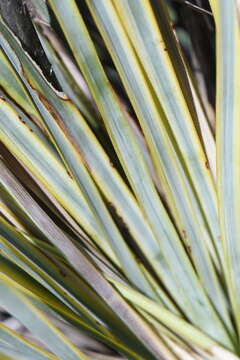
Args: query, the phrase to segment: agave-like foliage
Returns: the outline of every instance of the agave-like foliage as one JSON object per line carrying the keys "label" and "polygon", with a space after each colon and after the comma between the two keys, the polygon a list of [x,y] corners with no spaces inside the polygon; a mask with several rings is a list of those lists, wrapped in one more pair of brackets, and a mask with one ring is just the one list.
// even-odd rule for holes
{"label": "agave-like foliage", "polygon": [[[46,78],[1,17],[0,20],[0,135],[1,147],[0,170],[0,306],[14,316],[41,341],[38,345],[0,322],[0,358],[48,360],[107,359],[168,360],[236,359],[239,354],[240,310],[240,104],[240,30],[236,0],[210,0],[216,27],[217,53],[216,135],[212,128],[207,105],[200,96],[195,79],[182,53],[169,17],[166,0],[84,0],[103,48],[93,38],[89,23],[75,0],[27,0],[26,4],[34,26],[62,91],[58,91]],[[66,332],[59,330],[59,324],[69,325],[79,338],[83,332],[116,352],[111,356],[98,354],[76,346]],[[101,53],[107,49],[127,97],[122,96],[112,87],[107,67],[102,64]]]}

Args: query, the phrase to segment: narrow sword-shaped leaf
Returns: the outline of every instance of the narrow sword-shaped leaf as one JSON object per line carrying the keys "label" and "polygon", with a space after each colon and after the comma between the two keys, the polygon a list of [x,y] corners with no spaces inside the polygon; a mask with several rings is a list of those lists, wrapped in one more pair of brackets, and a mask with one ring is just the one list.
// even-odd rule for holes
{"label": "narrow sword-shaped leaf", "polygon": [[[28,289],[22,290],[21,272],[18,273],[18,282],[14,285],[26,294],[33,297],[32,301],[39,300],[39,296],[45,304],[51,308],[63,318],[66,318],[69,323],[78,328],[83,329],[98,337],[106,343],[112,345],[109,332],[104,326],[99,326],[94,318],[89,315],[85,309],[72,301],[69,295],[68,285],[62,295],[62,289],[52,285],[55,276],[51,274],[52,278],[40,275],[42,271],[37,270],[26,261],[26,257],[22,257],[20,252],[15,250],[13,246],[7,244],[0,235],[0,248],[4,255],[29,274],[34,279],[41,284],[40,287],[38,283],[37,288],[31,285],[31,291],[37,290],[33,293],[29,293]],[[105,320],[107,319],[108,327],[111,331],[121,342],[117,347],[122,352],[126,353],[134,359],[138,359],[140,357],[136,353],[144,351],[141,345],[139,346],[135,354],[132,350],[133,344],[132,338],[125,326],[124,328],[117,318],[111,316],[109,311]],[[4,268],[4,263],[2,260],[0,268],[2,269],[2,276],[7,272],[8,280],[11,283],[9,272]],[[96,302],[97,308],[97,312],[100,310],[99,316],[104,322],[104,313],[101,308],[101,311]],[[125,336],[127,337],[126,346],[120,346]],[[88,296],[88,307],[94,298]],[[82,292],[86,290],[85,286],[77,288]],[[50,291],[50,295],[46,295],[46,289]],[[114,347],[116,347],[116,343],[113,338]],[[48,268],[50,264],[46,262]],[[69,279],[66,279],[68,283],[69,286]],[[79,280],[73,284],[79,283]],[[8,236],[9,241],[12,239]],[[42,277],[44,281],[40,281]],[[68,294],[65,293],[67,289]],[[81,301],[81,294],[79,298]],[[41,289],[41,285],[44,287]]]}
{"label": "narrow sword-shaped leaf", "polygon": [[33,280],[30,276],[25,273],[18,267],[16,272],[16,265],[15,265],[6,259],[1,256],[0,268],[2,275],[7,282],[9,282],[10,286],[16,287],[18,289],[24,294],[30,297],[34,303],[44,311],[48,314],[51,308],[53,315],[59,315],[61,319],[62,319],[73,325],[77,329],[83,330],[98,340],[107,344],[126,356],[130,359],[139,360],[139,356],[122,345],[116,338],[112,337],[112,334],[106,334],[95,329],[84,322],[82,318],[76,316],[76,314],[59,301],[51,294],[45,289],[37,282]]}
{"label": "narrow sword-shaped leaf", "polygon": [[[124,3],[128,9],[134,23],[134,31],[130,32],[130,36],[133,36],[134,41],[133,43],[143,63],[154,88],[173,131],[174,136],[187,167],[189,171],[189,175],[193,182],[195,190],[199,195],[199,200],[209,223],[211,229],[214,236],[214,241],[217,241],[217,235],[219,235],[219,227],[216,206],[216,195],[214,186],[209,172],[206,167],[204,154],[194,128],[192,119],[188,109],[183,99],[183,95],[179,88],[178,82],[161,35],[161,31],[156,24],[149,0],[132,2],[127,0],[121,0],[119,4]],[[159,5],[166,14],[166,7],[163,1],[159,0]]]}
{"label": "narrow sword-shaped leaf", "polygon": [[[115,255],[101,234],[101,232],[82,194],[74,183],[73,179],[71,180],[65,173],[65,180],[61,181],[57,181],[63,174],[56,163],[54,167],[57,166],[55,170],[59,176],[49,179],[49,175],[54,173],[54,168],[50,171],[50,164],[54,164],[54,159],[49,159],[44,162],[44,158],[47,156],[46,149],[42,148],[40,143],[36,149],[44,151],[44,157],[35,151],[35,155],[27,152],[25,153],[26,157],[20,158],[26,166],[26,160],[28,169],[34,158],[34,166],[30,166],[30,172],[34,172],[34,168],[36,165],[36,161],[46,165],[39,168],[38,165],[35,174],[38,180],[40,175],[41,182],[48,188],[50,186],[51,191],[57,198],[61,203],[77,220],[90,234],[98,243],[100,247],[106,250],[106,253],[116,261]],[[0,33],[0,39],[1,45],[6,53],[8,54],[8,59],[4,60],[9,62],[10,61],[15,70],[15,75],[19,76],[22,72],[22,67],[16,55]],[[44,145],[48,145],[48,141],[45,140],[43,135],[36,126],[29,121],[26,116],[19,116],[19,118],[26,127],[35,135],[40,136],[40,140],[44,140]],[[17,45],[15,49],[19,48],[22,53],[24,53],[18,41],[9,33],[10,37],[8,40],[16,41],[12,44]],[[68,187],[68,185],[75,185],[75,191],[68,189],[68,192],[64,191],[66,186]],[[20,154],[11,150],[18,159]],[[3,31],[4,29],[3,24],[0,20],[0,26]],[[19,143],[27,145],[28,142],[22,141]],[[32,146],[37,142],[36,137],[33,141]],[[66,99],[65,95],[61,93],[61,98]],[[55,185],[53,186],[52,180],[55,180]],[[15,97],[13,101],[18,101]],[[61,191],[59,191],[59,186],[61,187]],[[40,116],[43,127],[44,125]],[[99,242],[99,235],[101,240]],[[36,107],[35,111],[38,111]],[[60,93],[58,93],[59,97]],[[29,156],[33,155],[33,157]],[[9,68],[8,73],[9,75]]]}
{"label": "narrow sword-shaped leaf", "polygon": [[0,324],[0,340],[6,342],[10,345],[16,348],[19,352],[24,354],[25,356],[33,358],[37,360],[57,360],[58,358],[52,354],[51,354],[37,346],[28,341],[23,337],[13,330],[12,330],[3,324]]}
{"label": "narrow sword-shaped leaf", "polygon": [[[208,351],[214,355],[215,351],[218,352],[221,348],[218,343],[218,339],[215,340],[200,331],[196,328],[177,316],[153,301],[142,295],[139,296],[137,292],[130,288],[109,278],[109,279],[119,290],[123,295],[127,299],[135,305],[141,308],[150,314],[173,331],[178,335],[186,339],[191,343],[195,344]],[[229,358],[235,358],[233,354],[229,353]]]}
{"label": "narrow sword-shaped leaf", "polygon": [[219,212],[222,231],[222,239],[224,246],[225,264],[226,278],[236,322],[239,332],[240,330],[240,315],[239,311],[240,307],[240,234],[239,220],[240,206],[240,144],[239,140],[240,128],[240,104],[239,100],[240,82],[240,31],[235,4],[233,0],[226,2],[221,0],[216,3],[215,13],[215,17],[217,29],[217,52],[218,56],[217,71],[217,149],[218,181]]}
{"label": "narrow sword-shaped leaf", "polygon": [[[115,329],[119,337],[124,339],[128,344],[132,348],[137,352],[147,353],[150,359],[152,359],[151,353],[157,355],[161,360],[162,356],[162,343],[158,336],[155,333],[141,317],[129,306],[102,276],[84,254],[81,253],[78,249],[48,216],[45,212],[44,216],[41,209],[36,202],[34,202],[29,195],[21,193],[22,196],[20,197],[22,205],[29,209],[29,204],[31,203],[30,207],[31,211],[31,216],[34,221],[50,240],[64,255],[69,262],[73,267],[87,283],[91,285],[97,293],[115,313],[123,323],[117,323]],[[14,232],[12,229],[10,235],[10,226],[7,226],[2,220],[2,231],[7,236],[11,235],[12,241],[14,240]],[[124,323],[127,324],[123,331],[121,330]],[[17,235],[15,230],[15,232],[15,238]],[[128,327],[132,332],[128,331]]]}
{"label": "narrow sword-shaped leaf", "polygon": [[44,314],[33,305],[29,299],[28,299],[18,291],[12,288],[0,277],[0,289],[1,293],[0,304],[7,310],[21,321],[24,325],[41,339],[43,343],[57,355],[60,359],[67,360],[75,360],[79,359],[84,360],[88,360],[88,357],[86,356],[77,348],[53,325],[51,323]]}
{"label": "narrow sword-shaped leaf", "polygon": [[[30,86],[26,81],[26,85],[31,93],[49,129],[55,140],[64,158],[74,175],[86,197],[89,205],[96,216],[96,221],[101,225],[106,237],[109,241],[114,250],[117,257],[121,258],[121,264],[125,269],[132,268],[128,273],[134,283],[152,296],[154,296],[153,291],[140,270],[134,257],[123,240],[117,228],[111,218],[92,180],[90,175],[86,169],[85,165],[91,169],[90,165],[92,164],[94,171],[103,163],[101,170],[101,183],[103,183],[102,177],[114,180],[117,185],[118,189],[113,182],[115,189],[111,189],[111,198],[113,202],[116,197],[116,191],[122,191],[123,183],[119,185],[120,178],[111,176],[111,167],[105,156],[101,156],[103,161],[99,161],[100,146],[93,146],[89,149],[86,143],[90,135],[93,144],[93,136],[85,123],[81,122],[80,114],[76,114],[76,109],[69,103],[60,100],[51,88],[44,86],[44,80],[38,73],[29,59],[25,55],[25,61],[30,69]],[[130,194],[128,192],[120,204],[121,213],[125,215],[126,203],[129,203]],[[140,238],[143,236],[140,228],[144,222],[140,221],[138,226],[134,226],[137,231]],[[8,40],[14,40],[3,26],[5,36],[8,35]],[[126,221],[132,218],[131,214],[137,213],[130,210],[128,218],[126,215]],[[46,101],[45,95],[47,95],[50,102]],[[18,51],[18,55],[22,55],[21,60],[24,55]],[[105,195],[109,196],[109,190],[106,188],[107,194]],[[44,95],[38,92],[44,90]],[[94,152],[96,159],[92,156],[92,152]],[[89,156],[91,161],[88,165]],[[134,209],[132,200],[131,207]],[[68,119],[65,126],[65,119]],[[70,132],[69,137],[66,131]],[[132,220],[131,226],[135,223]],[[73,121],[69,121],[70,116]],[[76,148],[79,144],[80,149]],[[31,89],[35,88],[36,92]],[[83,126],[84,133],[81,126]],[[140,213],[137,214],[138,218]]]}
{"label": "narrow sword-shaped leaf", "polygon": [[[43,45],[52,64],[56,64],[56,66],[61,68],[64,73],[67,71],[74,77],[74,73],[75,71],[79,73],[79,71],[77,68],[73,70],[71,65],[65,55],[63,56],[62,50],[62,46],[61,42],[53,31],[49,25],[49,23],[39,19],[37,21],[36,18],[34,24]],[[141,146],[144,158],[149,168],[155,183],[161,194],[162,189],[156,176],[155,172],[150,155],[146,146],[144,138],[133,119],[126,113],[129,123],[134,131],[139,142]],[[61,84],[61,76],[58,71],[56,76]],[[94,126],[100,126],[96,122]],[[121,101],[120,97],[118,101]],[[83,79],[83,80],[85,84],[85,80]]]}
{"label": "narrow sword-shaped leaf", "polygon": [[28,94],[21,83],[20,79],[16,75],[4,53],[1,49],[0,51],[0,58],[1,74],[0,83],[1,89],[5,91],[9,96],[9,97],[13,98],[16,103],[20,105],[21,103],[21,108],[27,113],[40,122],[40,118],[38,113],[35,109]]}
{"label": "narrow sword-shaped leaf", "polygon": [[[57,56],[48,45],[39,31],[38,30],[38,34],[45,52],[49,59],[53,67],[56,76],[63,90],[69,97],[75,105],[77,105],[81,112],[88,121],[94,128],[98,128],[99,124],[97,120],[99,120],[99,114],[93,101],[90,94],[85,82],[81,74],[73,60],[67,52],[61,42],[55,37],[53,32],[49,26],[49,35],[54,43],[57,50]],[[36,26],[36,31],[38,28]]]}
{"label": "narrow sword-shaped leaf", "polygon": [[[73,279],[69,273],[63,270],[67,271],[67,268],[56,267],[51,261],[38,250],[26,242],[23,235],[22,236],[16,231],[9,226],[0,218],[0,223],[1,227],[0,232],[0,248],[6,255],[10,259],[32,276],[37,281],[45,287],[61,301],[73,311],[83,318],[85,322],[95,328],[99,328],[96,312],[98,313],[104,322],[107,318],[110,324],[113,318],[111,314],[92,291],[78,278]],[[88,311],[83,305],[88,305]],[[97,311],[92,308],[96,307]],[[77,283],[79,287],[75,287]],[[94,313],[94,317],[90,312]]]}
{"label": "narrow sword-shaped leaf", "polygon": [[[90,168],[93,176],[99,185],[106,197],[107,201],[111,202],[116,208],[117,213],[121,216],[128,227],[128,229],[143,252],[156,271],[158,272],[158,264],[154,259],[156,251],[158,250],[158,244],[143,216],[139,211],[132,195],[124,185],[114,168],[111,165],[109,160],[104,153],[96,139],[88,127],[84,124],[84,120],[78,115],[78,121],[72,119],[72,121],[65,121],[64,115],[62,118],[66,126],[66,129],[70,136],[74,137],[76,144],[84,155],[88,168]],[[65,108],[61,112],[63,115],[67,109],[68,118],[70,117],[70,113],[74,113],[74,108],[70,111],[70,105],[68,110],[66,105]],[[44,26],[44,35],[49,34],[49,26]],[[150,160],[146,153],[145,158],[151,168]],[[140,145],[145,148],[144,143]],[[51,101],[51,103],[56,103],[56,101]],[[76,136],[73,134],[79,134]]]}
{"label": "narrow sword-shaped leaf", "polygon": [[[95,215],[96,221],[99,225],[100,229],[102,229],[103,234],[108,240],[110,245],[113,249],[127,275],[136,286],[146,293],[150,294],[150,296],[154,296],[150,286],[141,271],[134,256],[127,245],[109,213],[90,175],[84,165],[78,151],[72,142],[72,140],[67,137],[61,125],[59,127],[55,118],[49,113],[45,113],[45,108],[42,106],[42,110],[45,117],[46,121],[58,143],[58,145],[63,153],[64,158],[73,173],[76,180],[84,194],[90,207]],[[61,122],[61,118],[57,120]]]}
{"label": "narrow sword-shaped leaf", "polygon": [[[225,296],[220,285],[206,245],[209,241],[211,247],[212,240],[208,233],[208,228],[205,220],[196,198],[195,191],[191,189],[190,182],[184,173],[185,169],[179,161],[178,156],[174,150],[172,145],[174,141],[170,142],[171,138],[166,131],[164,121],[164,117],[161,112],[157,113],[157,108],[154,109],[154,100],[144,84],[144,77],[138,64],[134,56],[134,52],[127,40],[127,35],[131,36],[131,32],[125,34],[118,19],[110,0],[89,0],[87,2],[112,53],[124,82],[135,107],[140,113],[139,119],[145,132],[149,147],[156,158],[155,163],[159,171],[164,172],[173,194],[173,200],[175,205],[178,209],[184,227],[184,231],[188,237],[192,258],[196,265],[198,272],[210,298],[226,323],[231,330],[232,327],[227,308]],[[137,9],[137,2],[129,4],[127,0],[116,2],[116,7],[123,12],[122,17],[127,23],[128,29],[131,29],[131,20],[134,22],[132,33],[136,30],[139,21],[138,17],[145,16],[139,9],[142,5]],[[127,21],[130,15],[137,17]],[[147,29],[151,33],[151,23]],[[134,40],[141,43],[137,36]],[[215,220],[217,221],[217,211]],[[190,212],[193,216],[188,216]],[[217,234],[219,237],[219,228]]]}
{"label": "narrow sword-shaped leaf", "polygon": [[20,159],[23,163],[34,175],[49,191],[77,221],[81,225],[85,228],[107,255],[113,259],[117,259],[110,247],[106,242],[101,230],[97,224],[82,194],[79,190],[76,184],[66,171],[63,166],[54,155],[48,150],[37,136],[32,132],[32,128],[26,128],[26,125],[19,120],[16,112],[14,118],[11,118],[12,122],[7,121],[6,117],[1,117],[0,124],[0,136],[2,141],[18,159]]}
{"label": "narrow sword-shaped leaf", "polygon": [[[111,202],[116,206],[118,214],[123,217],[125,222],[129,225],[129,229],[132,234],[139,242],[139,246],[144,245],[152,244],[152,251],[149,246],[143,249],[145,254],[155,253],[156,249],[156,245],[154,242],[153,236],[148,228],[143,216],[141,214],[133,197],[119,176],[116,170],[112,166],[108,158],[99,144],[88,126],[84,123],[84,119],[77,113],[76,108],[67,101],[60,98],[50,87],[46,82],[41,79],[41,74],[37,74],[37,70],[31,62],[26,56],[22,56],[21,59],[25,65],[29,66],[23,69],[31,71],[27,74],[32,77],[32,86],[35,86],[47,96],[51,105],[58,104],[61,114],[63,114],[62,119],[65,123],[68,131],[72,137],[76,133],[79,135],[74,139],[83,153],[90,169],[92,169],[92,173],[103,190],[109,202]],[[34,74],[41,80],[37,82],[34,79]],[[21,67],[14,69],[20,73],[21,73]],[[15,49],[18,44],[15,40]],[[148,242],[142,241],[147,238]]]}
{"label": "narrow sword-shaped leaf", "polygon": [[[201,290],[201,285],[197,281],[175,231],[155,192],[136,142],[114,94],[102,68],[88,33],[74,1],[60,4],[57,0],[51,0],[49,2],[58,19],[76,59],[86,79],[104,120],[117,153],[125,171],[150,224],[154,230],[154,234],[161,239],[161,247],[164,252],[164,256],[160,251],[159,256],[169,262],[168,265],[174,267],[174,276],[179,285],[176,285],[178,296],[175,301],[188,303],[188,315],[194,323],[196,323],[214,336],[220,331],[223,334],[218,336],[229,343],[228,337],[216,315]],[[196,296],[201,298],[200,303],[196,300]],[[190,301],[190,293],[195,299]],[[66,17],[72,21],[65,22]],[[190,311],[194,307],[198,308],[194,311]],[[213,318],[213,321],[209,321],[209,317]],[[213,328],[209,329],[210,323]]]}

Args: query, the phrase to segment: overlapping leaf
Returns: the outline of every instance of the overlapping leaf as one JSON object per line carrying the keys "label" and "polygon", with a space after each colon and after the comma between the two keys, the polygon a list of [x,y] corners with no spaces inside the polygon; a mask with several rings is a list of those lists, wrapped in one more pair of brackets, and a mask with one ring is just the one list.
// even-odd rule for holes
{"label": "overlapping leaf", "polygon": [[[26,4],[34,26],[63,92],[55,90],[0,17],[0,157],[0,304],[18,319],[44,343],[49,351],[33,344],[12,330],[0,324],[0,352],[5,357],[24,359],[102,359],[102,355],[77,348],[50,320],[62,321],[106,344],[127,359],[138,360],[153,359],[185,360],[236,359],[230,351],[239,353],[240,305],[239,260],[239,185],[240,181],[239,158],[239,67],[240,31],[236,0],[210,0],[217,31],[217,65],[216,144],[195,85],[195,80],[184,58],[169,19],[165,0],[86,0],[82,3],[75,0],[40,0],[36,2],[28,0]],[[124,101],[113,89],[107,69],[101,62],[101,52],[94,43],[92,35],[97,30],[104,47],[104,54],[112,60],[114,73],[127,95]],[[134,108],[133,116],[126,111],[125,100]],[[84,3],[90,12],[82,13]]]}

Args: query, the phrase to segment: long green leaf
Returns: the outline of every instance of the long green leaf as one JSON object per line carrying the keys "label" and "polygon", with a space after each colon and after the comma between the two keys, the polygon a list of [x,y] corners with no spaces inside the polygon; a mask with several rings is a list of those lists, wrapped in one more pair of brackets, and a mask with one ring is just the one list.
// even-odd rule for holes
{"label": "long green leaf", "polygon": [[[216,246],[219,241],[219,250],[221,250],[221,244],[218,239],[219,233],[219,227],[217,213],[216,192],[209,172],[205,164],[206,160],[203,153],[199,140],[193,125],[193,121],[189,113],[189,110],[183,98],[183,94],[180,90],[180,86],[176,76],[175,70],[172,65],[164,42],[159,28],[154,17],[149,0],[133,2],[126,0],[122,0],[117,4],[124,12],[128,9],[129,14],[125,19],[133,27],[129,34],[133,41],[134,46],[139,54],[139,58],[142,62],[146,70],[168,120],[170,126],[173,132],[175,140],[182,155],[182,159],[185,163],[202,207],[212,232]],[[159,5],[163,14],[167,15],[165,2],[160,0]],[[125,9],[119,5],[125,3]]]}
{"label": "long green leaf", "polygon": [[218,57],[217,72],[217,152],[219,209],[222,232],[222,238],[224,246],[225,263],[226,277],[238,331],[240,331],[240,283],[239,274],[240,252],[239,211],[240,213],[240,171],[239,167],[240,157],[240,144],[239,140],[240,128],[240,104],[239,100],[240,82],[240,32],[235,4],[233,0],[226,2],[221,0],[216,2],[215,17],[217,28],[217,53]]}
{"label": "long green leaf", "polygon": [[[31,210],[31,216],[35,223],[56,247],[61,251],[72,266],[96,292],[115,313],[117,317],[114,322],[109,316],[108,323],[112,323],[112,330],[116,332],[120,338],[124,339],[128,344],[132,348],[137,352],[141,351],[151,357],[149,353],[157,354],[161,359],[162,355],[162,344],[159,338],[143,319],[129,306],[102,276],[84,254],[82,254],[79,250],[67,237],[49,217],[45,212],[44,214],[39,206],[28,194],[24,194],[19,183],[20,189],[16,193],[20,192],[21,196],[18,196],[18,199],[25,208]],[[2,219],[1,224],[1,233],[5,236],[12,242],[16,242],[17,237],[19,240],[21,235],[12,229]],[[27,257],[31,257],[30,252]],[[145,349],[150,349],[150,353]],[[132,334],[128,329],[132,330]],[[127,324],[125,327],[123,323]],[[121,323],[118,318],[123,322]],[[141,340],[142,344],[138,341]]]}
{"label": "long green leaf", "polygon": [[2,324],[0,324],[0,340],[6,342],[10,345],[16,348],[18,352],[24,354],[24,357],[30,358],[38,360],[57,360],[57,358],[53,355],[45,351],[44,350],[28,341],[23,337],[13,330],[9,328]]}
{"label": "long green leaf", "polygon": [[[196,265],[200,277],[211,300],[230,329],[232,328],[227,308],[224,294],[220,286],[206,245],[212,241],[208,233],[208,228],[194,191],[191,187],[189,179],[192,175],[191,170],[186,177],[184,166],[180,162],[177,154],[173,146],[174,142],[169,134],[162,110],[157,111],[157,107],[154,103],[154,98],[149,91],[140,67],[135,58],[135,54],[128,41],[127,37],[133,35],[135,43],[139,44],[138,50],[146,47],[147,54],[138,54],[146,57],[146,62],[155,62],[149,67],[144,63],[151,80],[151,72],[158,83],[158,94],[170,92],[168,88],[159,90],[159,83],[170,83],[167,79],[160,78],[167,67],[164,61],[164,50],[159,51],[163,58],[154,53],[155,46],[150,46],[157,38],[161,42],[154,33],[152,24],[149,19],[152,13],[144,0],[139,7],[138,2],[118,1],[115,5],[122,13],[122,17],[127,23],[127,29],[133,30],[125,34],[116,13],[110,1],[94,0],[88,0],[89,6],[112,54],[127,90],[143,127],[149,147],[152,151],[158,171],[164,173],[173,194],[172,201],[177,208],[178,213],[182,220],[181,226],[183,226],[190,245],[192,258]],[[214,238],[219,237],[219,230],[216,207],[216,198],[215,189],[209,185],[209,191],[212,195],[213,199],[208,209],[212,206],[211,215],[215,210],[215,229]],[[191,144],[192,140],[189,141],[188,155],[193,157],[192,164],[193,172],[199,161],[195,156]],[[168,103],[164,95],[161,102],[163,110]],[[203,189],[201,195],[201,199],[205,196],[209,198],[207,191]],[[158,56],[158,67],[154,59]],[[146,29],[143,31],[143,17]],[[182,133],[187,133],[186,129],[182,129]],[[207,219],[212,220],[206,212]],[[154,71],[156,67],[158,71],[156,75]],[[174,96],[168,97],[174,101]],[[177,123],[184,123],[181,119]],[[189,139],[192,135],[189,130]],[[178,111],[178,117],[182,114]],[[183,153],[183,163],[185,158]],[[150,56],[152,50],[153,54]]]}
{"label": "long green leaf", "polygon": [[11,288],[0,276],[0,290],[1,294],[0,303],[4,308],[16,317],[30,330],[39,337],[39,339],[61,359],[66,360],[75,360],[79,359],[86,360],[89,359],[65,337],[47,318],[39,309],[31,303],[32,302],[15,289]]}
{"label": "long green leaf", "polygon": [[[99,328],[98,321],[90,313],[81,304],[87,305],[94,313],[94,307],[96,306],[100,316],[104,322],[107,318],[110,324],[112,317],[110,313],[103,305],[92,291],[78,278],[72,278],[73,275],[68,272],[66,266],[58,267],[38,250],[26,241],[23,235],[21,235],[1,219],[0,218],[1,224],[0,234],[5,237],[0,237],[0,249],[13,261],[47,289],[72,310],[84,319],[89,324],[95,328]],[[75,287],[77,283],[79,287]]]}
{"label": "long green leaf", "polygon": [[[183,249],[176,233],[156,193],[135,139],[113,92],[102,68],[89,35],[74,1],[60,4],[57,0],[51,0],[49,2],[62,28],[82,72],[87,80],[89,87],[101,113],[120,160],[144,212],[161,246],[158,257],[166,261],[165,269],[170,265],[174,274],[174,280],[165,278],[168,282],[168,287],[171,291],[172,295],[176,294],[176,288],[178,296],[175,300],[180,304],[184,304],[183,309],[187,304],[188,311],[187,316],[196,324],[205,330],[207,333],[222,339],[228,343],[227,336],[220,322],[216,316],[202,291],[200,283],[198,283],[190,263]],[[174,292],[171,281],[175,281]],[[219,330],[221,334],[216,335]],[[208,318],[212,318],[211,322]]]}
{"label": "long green leaf", "polygon": [[[74,109],[68,109],[66,105],[65,108],[61,110],[61,114],[64,114],[66,110],[66,117],[62,115],[62,119],[66,126],[66,130],[73,139],[83,155],[88,167],[91,171],[92,175],[104,194],[108,203],[112,206],[114,206],[117,213],[123,220],[134,239],[144,255],[156,271],[157,274],[159,271],[159,264],[155,258],[156,251],[158,251],[158,244],[151,231],[144,217],[137,206],[135,201],[128,189],[124,184],[116,171],[112,166],[109,160],[88,127],[84,123],[82,118],[78,116],[77,122],[72,116]],[[48,27],[44,27],[44,34],[45,36],[49,35]],[[52,104],[56,103],[56,100],[54,101],[48,98]],[[72,122],[63,120],[68,119],[72,117]],[[142,142],[140,146],[144,146]],[[52,39],[53,34],[51,34]],[[149,164],[149,159],[147,159]]]}
{"label": "long green leaf", "polygon": [[[104,158],[100,146],[96,146],[92,135],[86,124],[81,121],[80,114],[76,114],[76,109],[69,103],[60,100],[51,88],[44,86],[44,80],[25,55],[25,61],[30,69],[30,77],[31,86],[26,84],[43,116],[47,126],[54,137],[63,156],[86,197],[89,205],[96,216],[96,221],[101,225],[106,237],[109,241],[114,250],[116,255],[120,258],[123,268],[129,269],[128,274],[133,282],[143,289],[142,290],[154,296],[152,291],[137,264],[134,258],[110,217],[106,208],[85,166],[89,167],[90,171],[100,169],[97,173],[100,177],[100,184],[108,183],[104,180],[113,178],[111,190],[106,189],[107,195],[111,194],[111,200],[115,202],[117,190],[124,194],[124,198],[119,197],[120,207],[121,213],[124,214],[123,208],[126,208],[126,203],[130,203],[129,214],[135,214],[132,210],[134,204],[129,201],[131,194],[122,191],[123,186],[120,182],[116,175],[110,176],[113,171],[106,157]],[[137,226],[135,221],[131,221],[132,229],[136,229],[141,239],[143,235],[140,228],[143,222],[139,220]],[[65,119],[69,119],[66,123],[67,129],[63,128]],[[43,95],[36,91],[42,91],[45,90]],[[49,102],[44,98],[47,93]],[[86,142],[90,137],[90,145]],[[125,219],[132,219],[131,215]],[[95,157],[91,156],[94,151]],[[139,218],[140,213],[135,215]],[[9,36],[5,30],[4,34]],[[34,92],[32,88],[38,89]],[[73,121],[69,121],[70,116]],[[80,146],[79,150],[76,145]],[[101,154],[99,162],[99,154]],[[69,135],[65,132],[68,131]],[[24,54],[22,54],[21,60]],[[95,146],[92,146],[93,142]],[[116,187],[114,183],[117,183]]]}
{"label": "long green leaf", "polygon": [[83,226],[96,241],[99,246],[106,253],[114,260],[116,259],[111,249],[105,240],[101,230],[96,223],[92,214],[82,194],[79,190],[76,183],[71,178],[57,158],[47,149],[35,133],[32,132],[32,128],[26,128],[26,125],[19,120],[17,115],[15,112],[15,117],[11,117],[12,122],[7,121],[7,117],[1,117],[1,127],[0,132],[2,141],[16,157],[22,161],[23,163],[46,188],[78,222],[79,224]]}
{"label": "long green leaf", "polygon": [[10,64],[3,51],[0,49],[0,56],[1,76],[0,81],[1,89],[7,93],[10,98],[13,98],[16,103],[19,104],[24,111],[25,112],[38,121],[41,121],[38,113],[35,109],[27,92],[24,88],[15,72]]}
{"label": "long green leaf", "polygon": [[109,333],[105,335],[101,332],[95,329],[84,322],[82,318],[76,316],[76,313],[72,311],[62,303],[37,282],[15,265],[2,256],[1,255],[0,270],[6,281],[8,281],[10,285],[18,289],[29,298],[48,314],[50,309],[53,310],[53,315],[58,315],[62,320],[66,321],[79,330],[84,331],[91,335],[98,340],[107,344],[130,359],[139,359],[138,355],[132,352],[115,338],[110,335]]}
{"label": "long green leaf", "polygon": [[216,358],[223,359],[236,359],[236,356],[230,352],[227,351],[219,346],[218,342],[207,336],[196,328],[191,325],[184,320],[178,317],[167,310],[160,305],[142,295],[140,295],[135,291],[133,289],[129,288],[124,285],[113,280],[109,279],[119,290],[126,298],[136,306],[139,307],[150,314],[173,331],[178,335],[186,339],[191,343],[197,345],[211,354],[216,356]]}

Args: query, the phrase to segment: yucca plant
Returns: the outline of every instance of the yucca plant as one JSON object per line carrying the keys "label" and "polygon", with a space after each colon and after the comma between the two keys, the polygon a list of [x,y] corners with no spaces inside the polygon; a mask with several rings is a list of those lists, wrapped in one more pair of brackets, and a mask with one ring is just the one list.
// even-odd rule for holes
{"label": "yucca plant", "polygon": [[[34,336],[33,340],[26,339],[21,333],[0,322],[0,359],[63,360],[92,359],[167,359],[171,360],[236,359],[240,353],[240,113],[240,26],[236,0],[210,0],[211,14],[215,20],[217,52],[216,110],[212,119],[207,101],[192,70],[183,54],[170,18],[167,0],[30,0],[23,2],[56,78],[52,85],[1,16],[0,21],[0,139],[1,143],[0,174],[0,307],[19,320]],[[87,333],[86,343],[79,347],[71,338],[69,331],[77,338]],[[96,348],[88,349],[89,338],[95,339]],[[102,344],[103,354],[97,351],[97,344]],[[111,65],[104,64],[104,56],[111,60]],[[114,87],[114,76],[121,91]]]}

